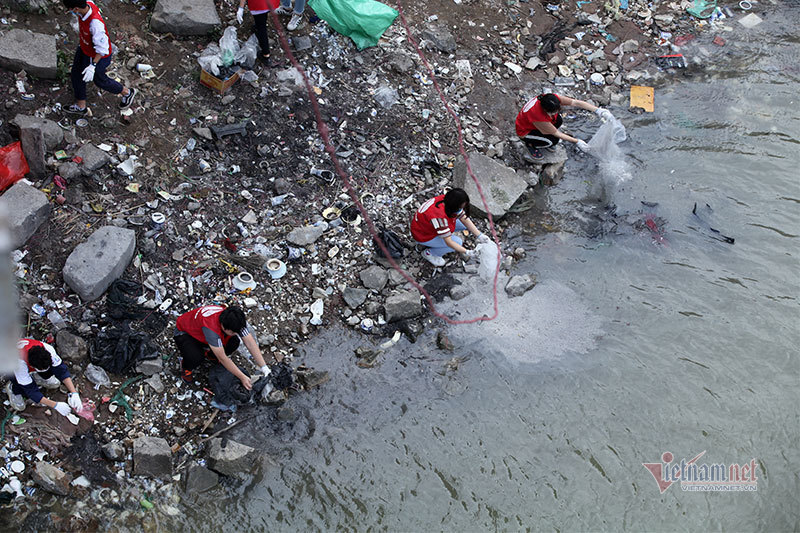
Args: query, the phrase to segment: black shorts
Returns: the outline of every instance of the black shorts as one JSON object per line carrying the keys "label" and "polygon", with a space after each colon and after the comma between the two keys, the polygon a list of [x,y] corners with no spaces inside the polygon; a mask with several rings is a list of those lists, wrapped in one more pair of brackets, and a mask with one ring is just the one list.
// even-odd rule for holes
{"label": "black shorts", "polygon": [[[529,150],[551,147],[559,143],[560,139],[553,135],[543,134],[534,128],[529,134],[522,138],[523,142]],[[564,122],[559,114],[554,125],[558,129]]]}
{"label": "black shorts", "polygon": [[[189,334],[184,333],[174,337],[175,342],[183,361],[182,365],[184,370],[193,370],[200,366],[205,359],[208,359],[217,362],[216,358],[211,351],[209,345],[203,342],[198,341]],[[224,347],[226,355],[230,355],[237,350],[240,344],[240,340],[238,336],[232,336]]]}

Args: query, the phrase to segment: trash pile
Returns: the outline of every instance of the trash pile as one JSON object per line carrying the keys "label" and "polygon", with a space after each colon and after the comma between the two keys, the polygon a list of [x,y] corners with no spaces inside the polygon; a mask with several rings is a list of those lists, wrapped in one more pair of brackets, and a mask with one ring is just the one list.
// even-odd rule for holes
{"label": "trash pile", "polygon": [[253,68],[259,51],[258,43],[255,35],[251,36],[242,46],[237,38],[237,29],[230,25],[224,32],[218,44],[214,43],[209,44],[200,55],[197,60],[202,69],[225,81],[238,72],[239,66],[249,70]]}

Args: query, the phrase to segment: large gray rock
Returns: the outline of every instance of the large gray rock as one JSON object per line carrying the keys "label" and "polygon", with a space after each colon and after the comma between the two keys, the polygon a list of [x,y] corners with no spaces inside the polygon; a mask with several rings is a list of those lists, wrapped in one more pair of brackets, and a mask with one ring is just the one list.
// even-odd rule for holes
{"label": "large gray rock", "polygon": [[526,275],[520,275],[511,277],[505,287],[505,290],[509,297],[517,297],[522,295],[536,285],[536,277],[530,273]]}
{"label": "large gray rock", "polygon": [[386,299],[384,306],[387,322],[391,322],[403,319],[416,317],[421,313],[422,309],[420,301],[419,293],[415,291],[401,291],[393,294]]}
{"label": "large gray rock", "polygon": [[104,226],[93,233],[87,240],[76,247],[68,257],[62,271],[65,282],[86,302],[95,300],[101,296],[114,280],[121,276],[133,256],[136,244],[135,231],[113,226]]}
{"label": "large gray rock", "polygon": [[438,25],[431,25],[431,26],[423,30],[420,36],[431,43],[433,47],[444,53],[451,53],[455,51],[457,47],[454,37],[446,28]]}
{"label": "large gray rock", "polygon": [[172,470],[171,449],[167,441],[163,438],[146,436],[135,439],[133,443],[133,455],[134,467],[133,471],[134,475],[141,475],[160,479],[167,480],[172,476]]}
{"label": "large gray rock", "polygon": [[12,29],[0,37],[0,66],[16,72],[24,69],[28,74],[47,79],[56,79],[58,70],[57,63],[56,36],[32,32],[20,29]]}
{"label": "large gray rock", "polygon": [[319,225],[313,226],[306,226],[293,229],[286,237],[287,241],[299,246],[305,246],[313,243],[326,231],[328,227],[326,223],[320,223]]}
{"label": "large gray rock", "polygon": [[109,459],[113,461],[118,461],[123,459],[125,455],[125,446],[121,442],[117,441],[111,441],[111,442],[104,444],[101,448],[103,454]]}
{"label": "large gray rock", "polygon": [[201,493],[211,489],[218,485],[220,476],[216,473],[200,465],[192,465],[186,472],[183,479],[184,485],[184,489],[187,494]]}
{"label": "large gray rock", "polygon": [[74,155],[83,159],[80,164],[83,172],[88,173],[99,169],[110,162],[111,158],[107,153],[90,143],[82,145]]}
{"label": "large gray rock", "polygon": [[0,198],[0,202],[5,208],[10,230],[12,249],[23,245],[49,217],[51,210],[51,206],[45,194],[24,182],[18,182],[6,191]]}
{"label": "large gray rock", "polygon": [[62,496],[66,496],[69,492],[70,487],[71,477],[60,469],[50,464],[43,461],[38,461],[32,474],[33,481],[45,490],[54,494]]}
{"label": "large gray rock", "polygon": [[36,179],[40,179],[44,177],[46,172],[46,148],[43,131],[38,128],[22,128],[20,131],[20,139],[24,155],[29,167],[30,175]]}
{"label": "large gray rock", "polygon": [[377,265],[373,265],[362,271],[359,274],[362,283],[366,288],[381,291],[388,282],[388,274],[386,270]]}
{"label": "large gray rock", "polygon": [[81,337],[70,332],[65,329],[61,329],[56,336],[56,344],[58,352],[62,359],[72,362],[78,362],[83,360],[88,354],[88,346],[85,340]]}
{"label": "large gray rock", "polygon": [[64,140],[64,130],[54,121],[43,118],[21,114],[17,114],[11,122],[11,123],[21,130],[28,128],[42,129],[46,146],[48,151],[56,149]]}
{"label": "large gray rock", "polygon": [[169,33],[176,35],[204,35],[208,33],[221,23],[213,0],[158,0],[151,19],[151,29],[156,32]]}
{"label": "large gray rock", "polygon": [[364,303],[369,293],[370,292],[366,289],[346,287],[342,293],[343,298],[345,302],[351,309],[355,309]]}
{"label": "large gray rock", "polygon": [[68,161],[59,165],[57,170],[58,174],[62,176],[68,182],[81,176],[81,170],[78,164],[72,161]]}
{"label": "large gray rock", "polygon": [[253,448],[231,440],[224,440],[220,438],[215,438],[210,440],[207,450],[207,463],[209,468],[223,475],[232,476],[241,473],[248,473],[253,471],[257,465],[258,452]]}
{"label": "large gray rock", "polygon": [[[501,218],[523,193],[527,187],[526,181],[513,169],[501,164],[494,160],[476,152],[472,152],[468,154],[473,173],[480,184],[492,216],[496,218]],[[466,163],[463,157],[459,157],[453,171],[453,180],[455,187],[463,188],[470,197],[470,205],[479,215],[486,216],[486,212],[474,181],[467,171]]]}

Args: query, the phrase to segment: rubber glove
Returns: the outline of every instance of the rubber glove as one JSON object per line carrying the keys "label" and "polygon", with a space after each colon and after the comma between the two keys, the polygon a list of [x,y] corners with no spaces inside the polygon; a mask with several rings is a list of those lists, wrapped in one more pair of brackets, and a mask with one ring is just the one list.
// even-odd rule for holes
{"label": "rubber glove", "polygon": [[595,114],[603,120],[612,120],[614,117],[612,113],[608,110],[604,108],[598,108],[595,112]]}
{"label": "rubber glove", "polygon": [[577,144],[577,148],[581,151],[585,153],[589,152],[589,147],[587,143],[586,142],[582,140],[578,140]]}
{"label": "rubber glove", "polygon": [[468,250],[463,254],[465,259],[465,260],[469,261],[471,259],[476,256],[476,250]]}
{"label": "rubber glove", "polygon": [[239,24],[243,24],[243,17],[244,11],[243,7],[239,7],[237,10],[236,14],[236,18]]}
{"label": "rubber glove", "polygon": [[81,398],[77,392],[73,392],[68,394],[68,403],[71,408],[75,410],[79,410],[81,408],[82,404]]}
{"label": "rubber glove", "polygon": [[95,72],[95,64],[91,64],[85,68],[82,72],[83,76],[83,81],[85,82],[89,82],[93,80]]}
{"label": "rubber glove", "polygon": [[477,241],[480,244],[486,243],[490,241],[490,239],[488,236],[488,235],[482,233],[478,236]]}
{"label": "rubber glove", "polygon": [[60,414],[65,417],[71,413],[71,409],[69,405],[67,403],[63,402],[57,402],[54,408]]}
{"label": "rubber glove", "polygon": [[260,367],[260,369],[264,376],[267,377],[271,374],[271,371],[268,365],[263,365],[265,366]]}

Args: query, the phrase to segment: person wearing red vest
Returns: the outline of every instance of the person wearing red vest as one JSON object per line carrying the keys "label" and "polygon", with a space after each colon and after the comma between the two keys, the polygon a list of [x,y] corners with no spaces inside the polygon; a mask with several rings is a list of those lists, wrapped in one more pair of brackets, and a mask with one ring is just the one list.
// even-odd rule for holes
{"label": "person wearing red vest", "polygon": [[540,95],[528,101],[518,114],[515,123],[517,134],[529,150],[531,157],[535,160],[541,160],[543,156],[540,151],[541,147],[551,150],[561,139],[575,143],[580,150],[585,152],[588,147],[585,142],[562,132],[558,129],[563,123],[560,113],[561,108],[567,106],[578,107],[595,113],[603,119],[613,118],[610,112],[584,101],[550,93]]}
{"label": "person wearing red vest", "polygon": [[267,29],[267,20],[270,12],[279,6],[279,0],[240,0],[236,15],[237,20],[239,24],[243,24],[244,7],[246,2],[254,21],[254,29],[259,45],[262,60],[270,67],[278,66],[279,62],[272,62],[270,59],[270,50]]}
{"label": "person wearing red vest", "polygon": [[98,8],[93,2],[85,0],[62,0],[65,7],[78,17],[79,45],[74,58],[71,73],[71,79],[76,102],[65,110],[70,113],[80,115],[87,115],[86,102],[86,83],[93,81],[97,87],[113,94],[122,94],[120,108],[124,109],[130,106],[136,94],[136,89],[126,87],[106,75],[106,71],[110,64],[112,53],[110,40],[106,26]]}
{"label": "person wearing red vest", "polygon": [[[206,305],[191,310],[179,316],[176,322],[175,342],[182,357],[182,378],[188,383],[192,383],[194,370],[201,365],[204,359],[218,362],[237,378],[248,391],[252,388],[251,379],[228,357],[239,348],[240,338],[265,376],[270,374],[269,366],[265,363],[262,353],[241,309],[237,307],[227,307],[220,305]],[[283,357],[278,357],[279,362]]]}
{"label": "person wearing red vest", "polygon": [[[63,416],[69,415],[72,409],[79,410],[83,402],[75,388],[66,365],[57,354],[55,350],[51,345],[32,339],[25,338],[18,341],[19,357],[17,367],[13,375],[8,378],[9,382],[6,388],[10,403],[15,410],[21,411],[25,409],[27,398],[31,401],[54,409]],[[68,402],[57,402],[45,397],[39,388],[40,385],[50,389],[58,388],[62,382],[69,392],[68,397]]]}
{"label": "person wearing red vest", "polygon": [[481,233],[469,218],[469,196],[463,189],[453,188],[445,194],[434,197],[425,202],[417,211],[411,221],[410,228],[413,238],[421,245],[427,247],[422,253],[423,258],[439,268],[447,263],[442,256],[453,251],[464,254],[468,258],[474,255],[474,250],[468,250],[462,246],[463,240],[453,233],[467,229],[477,237],[479,243],[488,242],[488,237]]}

